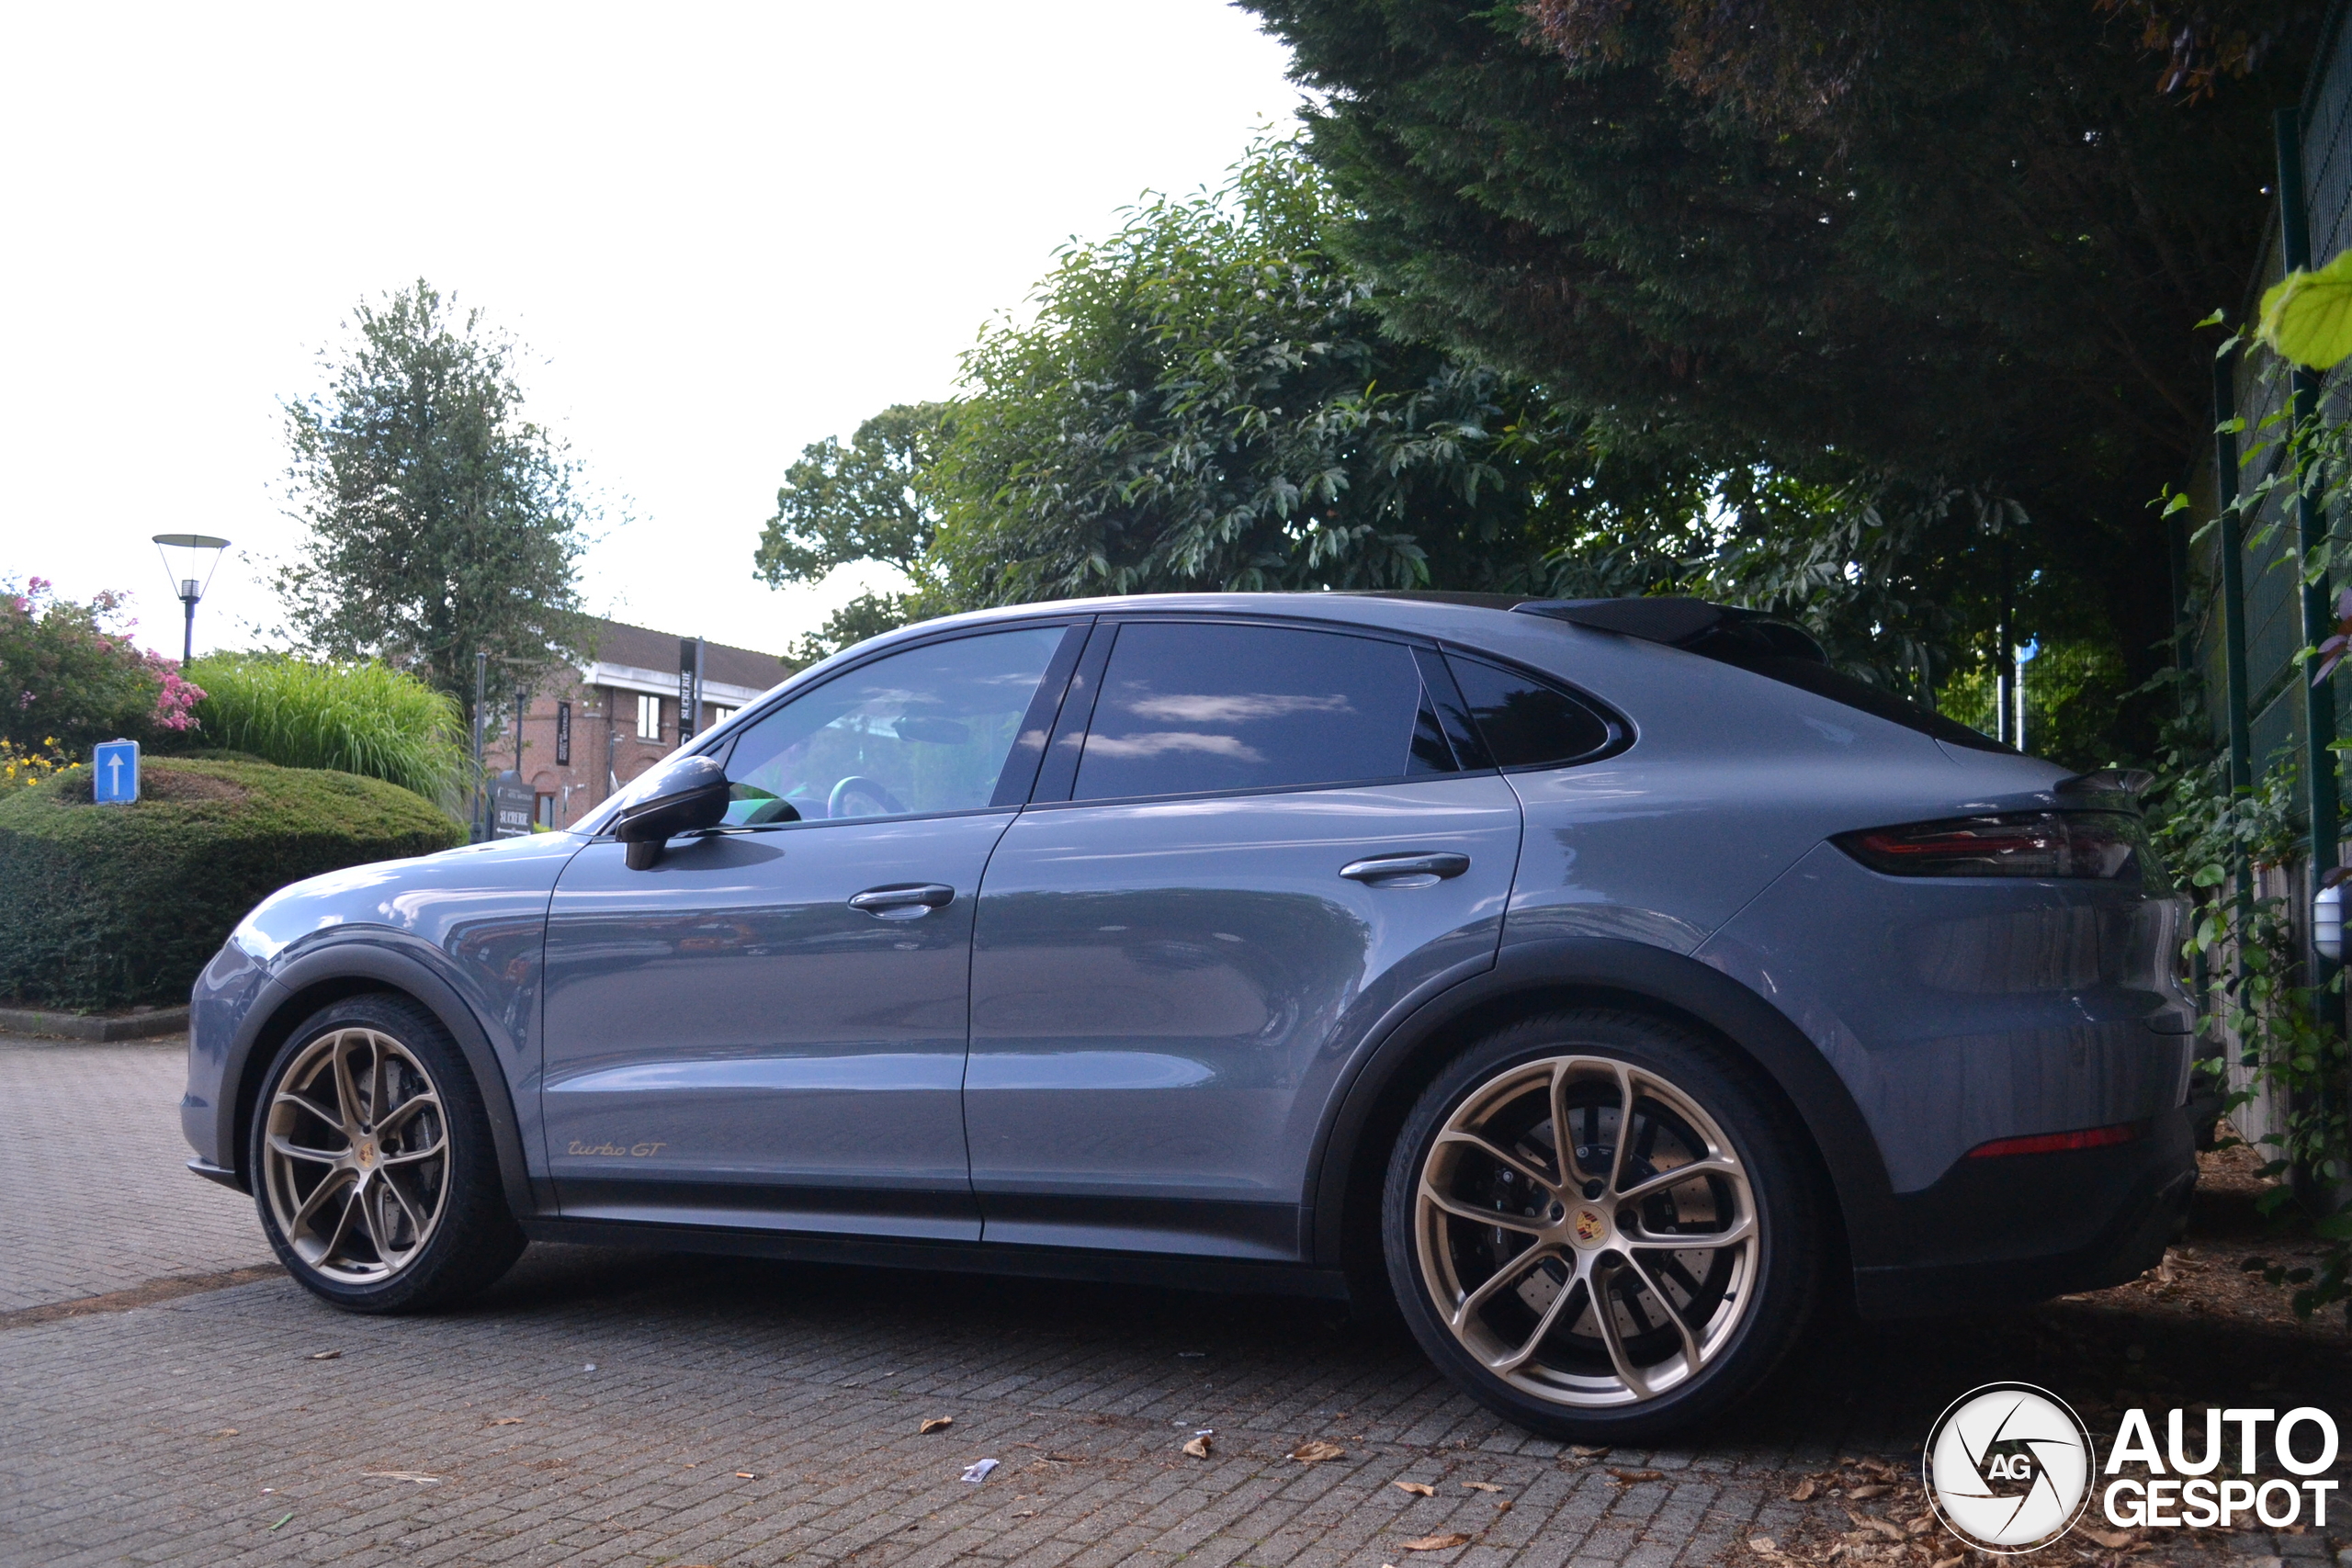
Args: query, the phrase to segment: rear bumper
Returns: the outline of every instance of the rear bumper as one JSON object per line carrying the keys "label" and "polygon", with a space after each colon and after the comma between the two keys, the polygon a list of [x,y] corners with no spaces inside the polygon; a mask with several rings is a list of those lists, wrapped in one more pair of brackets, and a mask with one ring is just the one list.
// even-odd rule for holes
{"label": "rear bumper", "polygon": [[1900,1230],[1913,1261],[1855,1270],[1856,1302],[1864,1317],[1924,1316],[2026,1303],[2124,1282],[2157,1264],[2186,1215],[2197,1178],[2192,1130],[2184,1111],[2158,1115],[2145,1137],[2111,1148],[1959,1161],[1941,1179],[1921,1191],[1894,1198]]}

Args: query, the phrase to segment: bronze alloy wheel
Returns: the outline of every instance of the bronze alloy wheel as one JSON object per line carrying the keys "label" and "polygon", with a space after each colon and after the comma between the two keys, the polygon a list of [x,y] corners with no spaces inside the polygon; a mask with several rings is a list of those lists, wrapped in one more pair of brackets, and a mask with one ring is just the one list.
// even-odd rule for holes
{"label": "bronze alloy wheel", "polygon": [[1761,1225],[1748,1174],[1715,1120],[1690,1096],[1657,1072],[1608,1057],[1565,1055],[1518,1063],[1496,1073],[1464,1097],[1430,1142],[1414,1194],[1413,1234],[1420,1279],[1438,1318],[1474,1360],[1515,1390],[1553,1405],[1596,1411],[1640,1404],[1691,1382],[1730,1347],[1757,1298]]}
{"label": "bronze alloy wheel", "polygon": [[319,1035],[286,1067],[270,1097],[262,1145],[266,1200],[279,1232],[300,1260],[325,1280],[350,1285],[371,1285],[392,1280],[412,1263],[433,1237],[449,1201],[449,1119],[439,1089],[419,1057],[391,1035],[371,1027],[342,1027]]}

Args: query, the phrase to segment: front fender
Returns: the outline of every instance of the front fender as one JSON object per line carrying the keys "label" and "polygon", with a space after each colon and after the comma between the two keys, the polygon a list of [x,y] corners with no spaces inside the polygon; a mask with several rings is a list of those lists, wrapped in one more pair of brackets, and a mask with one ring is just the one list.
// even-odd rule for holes
{"label": "front fender", "polygon": [[450,978],[441,972],[440,954],[429,945],[400,933],[353,931],[348,937],[319,942],[276,969],[228,1042],[220,1081],[236,1089],[217,1098],[215,1137],[221,1165],[236,1170],[241,1187],[250,1191],[251,1174],[243,1169],[246,1138],[264,1072],[284,1041],[309,1015],[344,995],[387,988],[406,994],[427,1008],[456,1040],[481,1090],[505,1197],[518,1219],[553,1209],[535,1190],[514,1095],[515,1077],[527,1076],[524,1043],[492,1034]]}

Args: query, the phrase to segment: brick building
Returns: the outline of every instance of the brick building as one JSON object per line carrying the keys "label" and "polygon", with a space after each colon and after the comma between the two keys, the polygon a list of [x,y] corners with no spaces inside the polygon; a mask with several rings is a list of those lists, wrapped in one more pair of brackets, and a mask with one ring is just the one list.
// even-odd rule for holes
{"label": "brick building", "polygon": [[[536,821],[551,829],[572,824],[679,743],[679,637],[640,626],[599,619],[593,661],[577,667],[574,680],[561,689],[534,693],[522,723],[522,774],[534,788]],[[786,678],[796,667],[777,656],[715,643],[704,644],[703,728],[715,724]],[[492,774],[514,766],[514,695],[492,694],[492,713],[502,720],[485,745],[484,764]]]}

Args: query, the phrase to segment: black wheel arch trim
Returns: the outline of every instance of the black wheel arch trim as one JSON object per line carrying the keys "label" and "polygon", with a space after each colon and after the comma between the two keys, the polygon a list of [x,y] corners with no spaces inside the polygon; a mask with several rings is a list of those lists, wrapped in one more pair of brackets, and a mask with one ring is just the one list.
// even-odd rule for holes
{"label": "black wheel arch trim", "polygon": [[272,975],[262,1000],[248,1010],[231,1043],[221,1079],[234,1089],[220,1096],[218,1147],[233,1165],[239,1189],[251,1191],[252,1173],[246,1169],[245,1136],[267,1061],[254,1059],[255,1043],[267,1038],[270,1055],[302,1018],[327,1002],[306,1006],[302,997],[322,985],[352,981],[345,995],[383,990],[402,994],[430,1010],[454,1038],[474,1075],[491,1124],[493,1148],[508,1205],[518,1221],[537,1213],[509,1080],[480,1021],[456,987],[422,957],[386,944],[383,932],[369,932],[365,940],[331,941],[313,947]]}
{"label": "black wheel arch trim", "polygon": [[1694,958],[1638,942],[1601,938],[1563,938],[1505,944],[1482,972],[1407,999],[1375,1032],[1374,1045],[1326,1118],[1313,1164],[1314,1261],[1328,1267],[1341,1266],[1351,1223],[1348,1209],[1364,1136],[1399,1076],[1431,1059],[1428,1049],[1461,1026],[1556,993],[1561,1005],[1604,1005],[1611,999],[1692,1018],[1743,1053],[1775,1085],[1804,1127],[1824,1167],[1851,1261],[1858,1268],[1896,1260],[1900,1250],[1899,1219],[1883,1155],[1850,1092],[1817,1047],[1779,1009],[1741,983]]}

